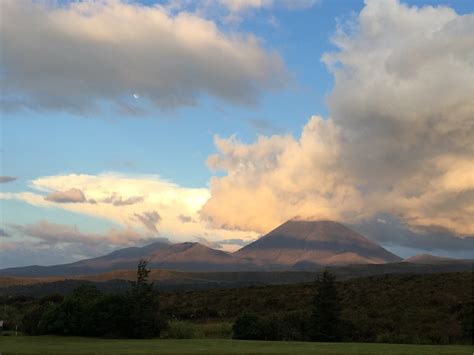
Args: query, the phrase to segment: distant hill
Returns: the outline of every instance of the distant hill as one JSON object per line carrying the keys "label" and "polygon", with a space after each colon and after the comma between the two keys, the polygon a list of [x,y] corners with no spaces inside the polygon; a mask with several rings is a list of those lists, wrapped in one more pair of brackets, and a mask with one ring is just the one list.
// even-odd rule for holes
{"label": "distant hill", "polygon": [[240,259],[226,252],[210,248],[198,243],[189,242],[171,245],[159,242],[142,247],[133,247],[118,250],[104,256],[80,261],[68,264],[48,266],[30,266],[0,270],[0,276],[40,277],[69,276],[87,275],[101,273],[123,269],[134,269],[141,258],[148,261],[151,268],[185,271],[234,271],[249,270],[257,268],[250,261]]}
{"label": "distant hill", "polygon": [[[254,285],[268,285],[306,283],[314,281],[317,277],[321,269],[308,271],[262,271],[250,272],[246,271],[236,272],[181,272],[169,270],[151,269],[150,279],[154,281],[156,288],[163,291],[212,289],[244,287]],[[7,296],[18,295],[39,297],[54,294],[69,294],[75,288],[85,282],[92,283],[105,292],[124,292],[130,288],[128,281],[136,279],[136,269],[120,270],[97,274],[61,277],[0,277],[0,296]],[[473,261],[463,263],[451,263],[431,265],[406,263],[406,262],[379,264],[367,264],[327,267],[339,280],[347,280],[356,278],[389,275],[421,275],[460,272],[469,272],[473,270]]]}
{"label": "distant hill", "polygon": [[418,264],[431,265],[446,264],[465,263],[472,264],[473,261],[468,259],[460,259],[452,258],[437,256],[429,254],[419,254],[402,260],[407,263]]}
{"label": "distant hill", "polygon": [[374,242],[339,223],[331,221],[308,221],[290,220],[254,242],[244,247],[235,253],[238,257],[251,261],[278,266],[293,266],[297,268],[305,268],[317,265],[377,264],[402,261],[402,259],[386,250]]}
{"label": "distant hill", "polygon": [[[425,255],[417,256],[404,260],[386,250],[379,245],[339,223],[330,221],[306,221],[290,220],[254,242],[233,253],[213,249],[198,243],[189,242],[174,244],[158,242],[142,247],[133,247],[117,250],[109,254],[68,264],[48,266],[30,266],[0,270],[0,284],[28,284],[35,283],[40,279],[46,282],[70,279],[86,279],[94,281],[109,281],[113,279],[131,279],[139,259],[148,260],[150,269],[161,270],[160,280],[172,283],[200,283],[198,273],[216,274],[224,272],[235,273],[271,271],[317,271],[324,267],[338,267],[339,272],[346,270],[349,275],[356,274],[360,276],[366,275],[401,272],[418,269],[418,265],[442,265],[444,271],[459,271],[457,267],[450,267],[454,264],[463,264],[461,271],[472,265],[472,261],[461,261]],[[171,270],[193,275],[173,274]],[[251,283],[255,274],[247,274]],[[215,277],[217,284],[223,281],[221,277]],[[214,282],[205,277],[204,283]],[[164,278],[166,269],[170,278]],[[247,281],[242,279],[237,282]]]}

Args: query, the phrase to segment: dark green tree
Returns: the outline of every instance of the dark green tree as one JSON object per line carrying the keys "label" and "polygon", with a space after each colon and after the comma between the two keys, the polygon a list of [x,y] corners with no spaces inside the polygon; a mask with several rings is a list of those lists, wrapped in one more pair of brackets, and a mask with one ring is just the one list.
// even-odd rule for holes
{"label": "dark green tree", "polygon": [[120,294],[109,294],[107,295],[103,295],[94,305],[92,309],[93,322],[93,327],[92,331],[93,335],[116,338],[126,338],[130,332],[130,315],[131,305],[127,296]]}
{"label": "dark green tree", "polygon": [[313,341],[335,341],[339,340],[340,334],[340,307],[335,278],[326,268],[319,276],[315,283],[315,295],[313,299],[310,326],[310,336]]}
{"label": "dark green tree", "polygon": [[140,260],[137,270],[137,277],[136,281],[131,282],[131,290],[129,293],[129,301],[131,306],[130,313],[130,331],[129,335],[134,338],[150,338],[155,336],[159,336],[163,325],[163,321],[160,315],[159,299],[156,291],[154,291],[154,284],[148,280],[148,278],[150,271],[147,267],[147,261],[143,260]]}
{"label": "dark green tree", "polygon": [[236,321],[233,326],[233,338],[236,339],[255,340],[259,340],[263,339],[262,329],[262,319],[255,314],[251,313],[245,313],[240,316]]}
{"label": "dark green tree", "polygon": [[92,309],[95,303],[101,296],[100,291],[93,285],[85,283],[73,290],[73,294],[65,298],[63,302],[56,307],[52,307],[48,308],[40,324],[47,329],[47,332],[68,335],[94,335],[93,313]]}

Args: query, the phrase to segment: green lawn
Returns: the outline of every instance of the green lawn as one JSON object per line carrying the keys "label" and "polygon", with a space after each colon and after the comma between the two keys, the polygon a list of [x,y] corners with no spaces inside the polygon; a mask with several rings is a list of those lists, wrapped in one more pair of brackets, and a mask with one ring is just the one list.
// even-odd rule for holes
{"label": "green lawn", "polygon": [[23,354],[27,353],[38,354],[120,354],[185,353],[225,354],[240,353],[274,353],[313,354],[442,354],[473,354],[474,346],[450,346],[378,344],[350,343],[315,343],[293,342],[242,341],[222,339],[217,340],[209,339],[178,340],[172,339],[130,340],[121,340],[75,337],[40,336],[36,337],[32,336],[0,336],[0,355],[11,354]]}

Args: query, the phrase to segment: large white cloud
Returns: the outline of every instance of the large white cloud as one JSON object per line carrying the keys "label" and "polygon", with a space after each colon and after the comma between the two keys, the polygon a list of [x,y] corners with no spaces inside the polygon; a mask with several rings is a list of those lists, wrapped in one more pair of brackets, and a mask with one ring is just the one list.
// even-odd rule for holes
{"label": "large white cloud", "polygon": [[284,85],[287,77],[283,62],[277,54],[263,49],[257,38],[248,34],[223,32],[212,21],[184,11],[173,14],[160,5],[146,6],[133,2],[117,0],[92,1],[88,0],[73,2],[3,0],[1,6],[2,29],[1,34],[2,53],[0,60],[2,87],[2,105],[4,109],[30,108],[79,112],[94,110],[104,101],[133,112],[141,110],[130,102],[136,97],[162,108],[170,108],[194,104],[201,95],[210,95],[235,103],[247,104],[255,102],[262,90],[279,88]]}
{"label": "large white cloud", "polygon": [[[200,220],[199,211],[209,197],[209,191],[205,188],[188,188],[177,185],[154,175],[129,176],[113,173],[106,173],[98,175],[83,175],[73,174],[42,177],[34,180],[30,183],[31,187],[36,192],[0,193],[0,199],[12,199],[24,201],[33,205],[48,208],[58,208],[99,218],[106,219],[122,226],[123,230],[133,232],[127,234],[128,241],[134,238],[138,241],[158,236],[169,238],[173,242],[190,241],[205,238],[210,241],[233,239],[253,240],[258,234],[250,232],[234,232],[208,226],[206,222]],[[70,189],[80,190],[84,197],[83,201],[57,201],[45,198],[59,191],[70,191]],[[117,233],[97,233],[91,239],[98,240],[103,237],[104,243],[119,244],[113,241],[117,238]],[[226,250],[235,249],[240,245],[225,245]]]}
{"label": "large white cloud", "polygon": [[464,235],[474,235],[474,35],[474,15],[460,16],[448,7],[409,7],[394,0],[370,0],[365,6],[348,33],[340,30],[333,40],[339,51],[322,56],[335,77],[335,87],[328,99],[331,119],[311,118],[298,139],[288,136],[260,137],[255,144],[243,144],[234,139],[215,139],[219,153],[209,159],[210,167],[228,173],[223,177],[215,177],[211,183],[211,196],[201,213],[219,227],[264,231],[296,215],[306,218],[330,218],[352,222],[383,212],[399,216],[412,226],[440,226]]}

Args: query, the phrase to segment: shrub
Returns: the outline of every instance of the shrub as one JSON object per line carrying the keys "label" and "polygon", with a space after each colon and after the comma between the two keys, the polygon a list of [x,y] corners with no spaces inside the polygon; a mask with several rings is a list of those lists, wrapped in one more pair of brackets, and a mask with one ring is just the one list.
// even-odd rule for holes
{"label": "shrub", "polygon": [[261,319],[256,315],[252,313],[247,313],[242,315],[237,319],[232,328],[233,334],[233,339],[240,339],[255,340],[262,339],[263,335],[262,334],[262,329]]}
{"label": "shrub", "polygon": [[210,338],[214,339],[221,338],[232,338],[232,323],[222,322],[224,323],[200,323],[198,326],[202,332],[205,338]]}
{"label": "shrub", "polygon": [[203,338],[204,334],[192,323],[183,321],[176,320],[174,321],[170,321],[167,326],[166,332],[164,337],[174,339],[184,339]]}

